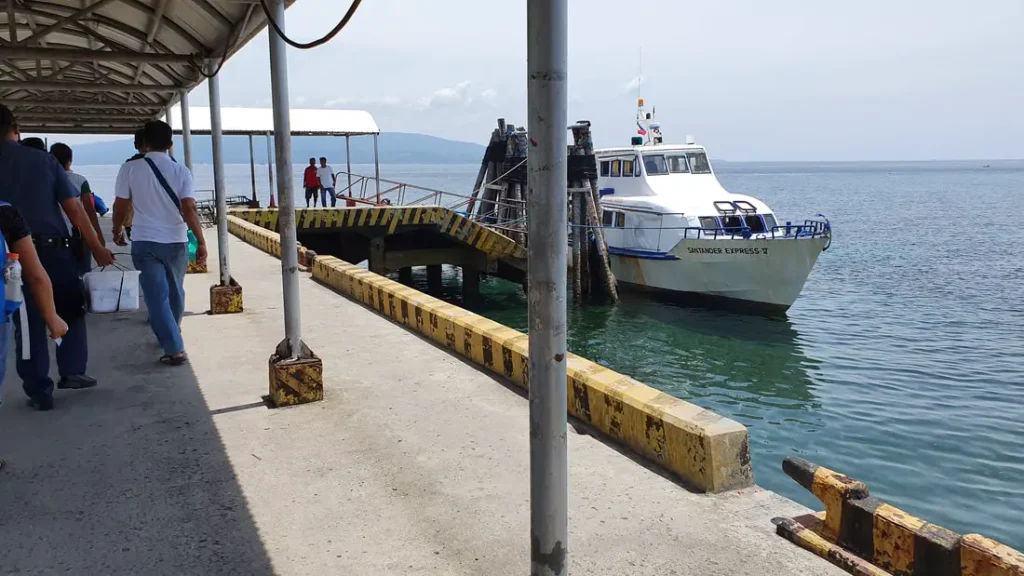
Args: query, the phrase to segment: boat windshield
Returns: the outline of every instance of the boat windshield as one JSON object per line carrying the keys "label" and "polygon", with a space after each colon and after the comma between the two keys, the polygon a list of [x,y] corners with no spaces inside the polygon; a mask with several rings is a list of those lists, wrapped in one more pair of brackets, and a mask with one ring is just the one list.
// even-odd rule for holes
{"label": "boat windshield", "polygon": [[696,174],[711,174],[710,165],[704,152],[682,152],[675,154],[643,154],[645,170],[649,176],[671,174],[691,173]]}
{"label": "boat windshield", "polygon": [[706,154],[703,152],[688,152],[687,156],[689,160],[692,174],[711,174],[711,169]]}
{"label": "boat windshield", "polygon": [[668,165],[665,156],[662,154],[644,154],[643,156],[645,169],[648,175],[663,175],[669,173]]}

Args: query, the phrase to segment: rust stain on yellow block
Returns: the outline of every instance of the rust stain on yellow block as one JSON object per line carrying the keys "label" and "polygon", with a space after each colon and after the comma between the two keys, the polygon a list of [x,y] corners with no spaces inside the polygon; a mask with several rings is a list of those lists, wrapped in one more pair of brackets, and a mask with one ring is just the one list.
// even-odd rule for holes
{"label": "rust stain on yellow block", "polygon": [[961,566],[962,576],[1024,576],[1024,554],[996,541],[977,534],[969,534],[964,536],[961,542]]}
{"label": "rust stain on yellow block", "polygon": [[826,517],[823,526],[823,536],[834,541],[838,536],[842,519],[842,503],[852,489],[868,490],[863,483],[823,467],[819,467],[815,472],[811,491],[825,506]]}
{"label": "rust stain on yellow block", "polygon": [[915,536],[918,530],[926,524],[921,520],[887,504],[882,504],[875,512],[873,519],[874,562],[881,567],[892,572],[898,576],[908,575],[912,573],[914,566],[915,542]]}
{"label": "rust stain on yellow block", "polygon": [[323,370],[322,361],[317,357],[296,360],[284,359],[271,355],[269,363],[270,381],[269,398],[272,404],[277,407],[295,405],[319,401],[324,399],[323,382]]}
{"label": "rust stain on yellow block", "polygon": [[229,286],[213,285],[210,289],[210,310],[212,315],[239,313],[243,312],[243,296],[242,287],[234,283]]}

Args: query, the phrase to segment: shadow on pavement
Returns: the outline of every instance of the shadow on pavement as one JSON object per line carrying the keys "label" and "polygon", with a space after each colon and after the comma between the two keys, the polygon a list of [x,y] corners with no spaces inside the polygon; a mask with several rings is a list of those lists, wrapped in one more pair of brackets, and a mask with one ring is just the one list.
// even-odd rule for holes
{"label": "shadow on pavement", "polygon": [[272,566],[231,465],[191,367],[187,365],[174,368],[157,363],[161,352],[146,322],[145,310],[111,315],[91,315],[88,319],[90,347],[89,373],[99,380],[99,386],[90,390],[57,392],[55,410],[43,414],[26,407],[11,351],[0,413],[0,455],[8,464],[0,473],[0,529],[3,551],[0,573],[151,574],[273,574]]}

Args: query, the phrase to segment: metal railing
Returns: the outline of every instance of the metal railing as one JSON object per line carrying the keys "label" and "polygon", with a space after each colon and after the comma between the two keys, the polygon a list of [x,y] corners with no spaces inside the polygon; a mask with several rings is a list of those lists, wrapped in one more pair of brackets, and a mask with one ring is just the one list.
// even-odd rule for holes
{"label": "metal railing", "polygon": [[473,196],[380,178],[380,192],[378,196],[377,187],[378,178],[340,171],[335,174],[337,184],[346,183],[344,187],[336,190],[336,197],[340,200],[350,201],[358,204],[408,206],[440,206],[457,212],[475,221],[497,228],[520,232],[525,230],[525,218],[513,218],[508,215],[524,213],[525,209],[526,199],[517,201],[501,200],[484,200],[481,193],[475,202],[482,207],[487,206],[486,210],[481,210],[482,214],[469,214],[466,209]]}

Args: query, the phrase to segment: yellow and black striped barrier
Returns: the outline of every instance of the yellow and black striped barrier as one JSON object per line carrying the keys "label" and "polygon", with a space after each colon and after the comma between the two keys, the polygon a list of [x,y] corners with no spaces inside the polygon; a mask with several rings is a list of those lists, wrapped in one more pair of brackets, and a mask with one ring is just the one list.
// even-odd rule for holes
{"label": "yellow and black striped barrier", "polygon": [[[376,236],[393,235],[408,227],[428,227],[460,243],[474,248],[493,258],[507,258],[525,260],[527,254],[525,248],[506,236],[474,221],[459,213],[447,208],[431,206],[417,207],[386,206],[381,207],[323,208],[296,208],[296,229],[301,230],[361,230]],[[278,232],[278,209],[239,209],[231,211],[231,215],[274,232]]]}
{"label": "yellow and black striped barrier", "polygon": [[779,534],[855,574],[875,574],[868,569],[849,561],[851,555],[868,562],[874,567],[895,576],[1024,576],[1024,555],[1013,549],[977,534],[960,535],[944,528],[924,521],[871,496],[865,484],[828,469],[798,458],[788,457],[783,461],[783,469],[788,475],[813,493],[825,506],[825,513],[810,517],[774,519]]}
{"label": "yellow and black striped barrier", "polygon": [[[747,430],[741,424],[651,388],[633,379],[570,353],[567,359],[567,397],[570,414],[587,423],[614,441],[647,458],[672,473],[697,490],[708,492],[719,492],[752,486],[753,480]],[[529,387],[529,356],[527,335],[383,277],[332,257],[317,256],[312,263],[313,278],[364,304],[390,319],[524,388]],[[229,217],[229,229],[238,236],[270,253],[274,253],[273,242],[279,242],[277,234],[237,218]]]}

